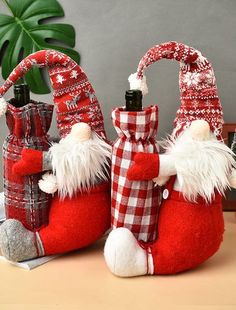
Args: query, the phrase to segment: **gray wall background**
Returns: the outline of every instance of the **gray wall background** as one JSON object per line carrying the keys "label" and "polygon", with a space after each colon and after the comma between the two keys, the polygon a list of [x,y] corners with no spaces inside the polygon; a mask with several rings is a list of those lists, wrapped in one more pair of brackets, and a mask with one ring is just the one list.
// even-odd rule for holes
{"label": "gray wall background", "polygon": [[[212,62],[217,81],[219,93],[224,110],[225,122],[236,122],[236,28],[236,0],[126,0],[59,0],[65,12],[65,17],[57,20],[61,22],[72,24],[76,30],[76,49],[81,55],[81,64],[95,90],[101,104],[104,115],[107,133],[110,139],[114,139],[116,135],[110,119],[111,109],[116,106],[124,105],[124,93],[128,86],[127,79],[130,73],[135,72],[140,59],[149,48],[156,44],[171,40],[179,41],[198,49]],[[171,132],[172,124],[177,109],[179,105],[178,78],[178,62],[163,61],[151,66],[146,72],[149,89],[149,93],[144,99],[144,106],[151,104],[158,104],[160,109],[159,118],[159,130],[158,139]],[[0,144],[2,144],[7,132],[4,118],[0,122]],[[51,95],[32,95],[33,99],[49,102],[53,101]],[[2,1],[0,1],[0,12],[9,14]],[[56,135],[56,129],[54,120],[50,133]],[[4,82],[0,76],[0,85]],[[12,96],[9,91],[6,98]]]}

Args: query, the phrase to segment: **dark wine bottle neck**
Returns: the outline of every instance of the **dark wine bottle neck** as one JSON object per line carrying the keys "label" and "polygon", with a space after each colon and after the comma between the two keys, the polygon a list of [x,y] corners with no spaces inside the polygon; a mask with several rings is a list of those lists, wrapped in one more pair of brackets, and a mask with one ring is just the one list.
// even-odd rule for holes
{"label": "dark wine bottle neck", "polygon": [[142,111],[142,92],[139,90],[128,90],[125,95],[126,105],[126,111]]}
{"label": "dark wine bottle neck", "polygon": [[27,84],[22,84],[18,85],[15,85],[14,88],[14,96],[13,105],[17,107],[21,107],[27,105],[30,101],[30,93],[29,88]]}

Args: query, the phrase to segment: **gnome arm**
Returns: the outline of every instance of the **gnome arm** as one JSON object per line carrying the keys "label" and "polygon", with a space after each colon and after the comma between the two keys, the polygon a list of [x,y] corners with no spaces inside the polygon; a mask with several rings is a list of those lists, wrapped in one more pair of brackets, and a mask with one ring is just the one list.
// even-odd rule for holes
{"label": "gnome arm", "polygon": [[134,164],[128,169],[127,176],[128,180],[153,180],[160,185],[160,182],[162,186],[169,178],[169,177],[176,174],[176,169],[173,161],[170,155],[160,154],[139,153],[134,156]]}
{"label": "gnome arm", "polygon": [[12,169],[13,173],[23,176],[28,175],[35,174],[44,171],[51,170],[51,160],[48,152],[45,152],[28,148],[24,148],[21,154],[21,158],[18,162],[13,165]]}

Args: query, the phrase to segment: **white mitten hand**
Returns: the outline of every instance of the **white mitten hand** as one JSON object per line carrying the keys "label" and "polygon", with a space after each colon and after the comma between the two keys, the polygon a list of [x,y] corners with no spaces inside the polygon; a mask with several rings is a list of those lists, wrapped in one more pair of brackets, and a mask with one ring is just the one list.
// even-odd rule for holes
{"label": "white mitten hand", "polygon": [[50,194],[54,194],[58,189],[57,181],[56,176],[50,173],[46,173],[42,176],[42,180],[41,178],[38,183],[40,190],[46,193]]}

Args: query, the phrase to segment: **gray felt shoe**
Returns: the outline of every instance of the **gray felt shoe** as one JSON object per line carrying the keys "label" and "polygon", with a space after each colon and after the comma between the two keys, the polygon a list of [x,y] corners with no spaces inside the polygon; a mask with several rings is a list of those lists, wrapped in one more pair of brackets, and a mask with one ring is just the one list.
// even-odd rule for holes
{"label": "gray felt shoe", "polygon": [[[22,223],[17,220],[11,219],[7,219],[0,227],[0,246],[2,254],[9,260],[17,262],[25,260],[34,258],[43,255],[43,248],[39,236],[37,232],[35,233],[28,230],[22,225]],[[36,246],[36,241],[37,243],[37,249]]]}

